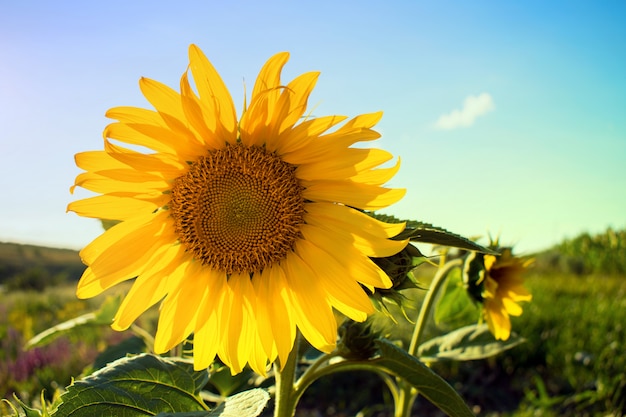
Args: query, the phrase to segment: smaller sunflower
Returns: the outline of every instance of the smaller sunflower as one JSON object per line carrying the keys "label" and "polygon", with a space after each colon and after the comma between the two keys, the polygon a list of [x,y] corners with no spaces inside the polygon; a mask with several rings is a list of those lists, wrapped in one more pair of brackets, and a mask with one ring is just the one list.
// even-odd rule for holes
{"label": "smaller sunflower", "polygon": [[523,285],[523,274],[528,266],[532,263],[534,259],[526,259],[513,256],[511,248],[494,248],[501,254],[497,256],[488,254],[472,253],[466,258],[463,276],[466,288],[471,296],[482,304],[482,314],[488,325],[489,329],[497,340],[506,340],[510,337],[511,329],[510,316],[521,316],[523,309],[518,302],[530,301],[533,297]]}

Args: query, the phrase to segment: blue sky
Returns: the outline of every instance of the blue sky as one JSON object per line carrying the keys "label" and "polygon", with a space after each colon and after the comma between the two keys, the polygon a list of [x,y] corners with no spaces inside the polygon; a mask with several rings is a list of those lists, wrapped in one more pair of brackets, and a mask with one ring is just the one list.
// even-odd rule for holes
{"label": "blue sky", "polygon": [[153,1],[61,2],[3,2],[0,8],[0,176],[3,195],[0,210],[0,240],[80,249],[101,232],[98,222],[65,212],[67,203],[86,194],[69,195],[69,188],[79,170],[73,164],[74,153],[101,148],[106,109],[119,105],[148,106],[137,87],[140,76],[156,79],[176,88],[187,64],[187,47],[192,42],[200,46],[222,75],[240,109],[243,102],[244,82],[251,88],[260,66],[273,54],[287,49],[292,55],[282,76],[286,81],[305,71],[316,70],[323,72],[310,101],[315,115],[342,114],[351,116],[383,109],[384,117],[377,127],[384,137],[374,144],[402,157],[402,168],[390,185],[407,188],[406,198],[383,212],[400,217],[426,221],[467,236],[493,234],[524,252],[541,249],[584,231],[599,232],[608,227],[626,228],[626,5],[623,1],[477,2],[449,1],[319,1],[315,2],[281,1],[193,1],[163,2]]}

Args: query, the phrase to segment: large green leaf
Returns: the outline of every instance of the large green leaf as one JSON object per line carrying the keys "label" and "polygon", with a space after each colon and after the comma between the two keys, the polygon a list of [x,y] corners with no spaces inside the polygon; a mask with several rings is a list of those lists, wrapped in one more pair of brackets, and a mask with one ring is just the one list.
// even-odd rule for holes
{"label": "large green leaf", "polygon": [[461,268],[453,268],[447,275],[445,285],[435,307],[434,318],[436,324],[440,327],[447,330],[454,329],[476,322],[479,316],[479,310],[468,294],[462,279]]}
{"label": "large green leaf", "polygon": [[207,411],[206,407],[199,395],[200,390],[205,386],[208,380],[208,371],[194,371],[192,362],[180,359],[168,359],[148,354],[141,354],[136,356],[120,359],[89,376],[70,385],[61,397],[62,402],[52,415],[56,417],[70,417],[116,416],[125,417],[154,416],[162,412],[176,412]]}
{"label": "large green leaf", "polygon": [[95,312],[88,313],[61,323],[40,333],[29,340],[26,344],[26,349],[42,346],[48,344],[55,339],[60,336],[74,333],[80,335],[86,326],[95,326],[110,325],[122,300],[121,296],[110,297],[105,300],[100,309]]}
{"label": "large green leaf", "polygon": [[[40,395],[40,402],[42,409],[41,411],[30,407],[26,404],[14,394],[13,395],[15,400],[23,410],[23,415],[26,417],[48,417],[50,416],[44,394],[43,390]],[[7,403],[10,408],[15,412],[15,417],[20,417],[20,412],[19,414],[17,410],[7,399],[2,399],[2,401]]]}
{"label": "large green leaf", "polygon": [[395,223],[406,222],[406,229],[398,235],[393,238],[399,240],[408,238],[412,241],[457,248],[484,253],[497,254],[497,253],[476,243],[471,240],[457,234],[450,232],[443,228],[435,226],[431,224],[412,220],[403,220],[399,219],[394,216],[370,212],[366,213],[379,220],[389,223]]}
{"label": "large green leaf", "polygon": [[419,222],[415,227],[408,227],[394,239],[405,239],[409,238],[411,241],[458,248],[470,251],[493,254],[497,254],[497,252],[482,246],[469,239],[454,233],[450,232],[445,229],[426,223]]}
{"label": "large green leaf", "polygon": [[378,340],[377,343],[381,353],[380,357],[374,360],[375,363],[394,375],[402,378],[417,389],[419,393],[443,411],[450,416],[468,417],[474,415],[457,392],[444,380],[416,358],[410,355],[405,351],[385,340]]}
{"label": "large green leaf", "polygon": [[215,362],[211,373],[209,383],[217,392],[222,397],[227,397],[235,392],[244,388],[252,377],[253,373],[250,369],[245,369],[241,372],[235,375],[232,375],[230,369],[226,366],[218,366]]}
{"label": "large green leaf", "polygon": [[418,349],[418,355],[422,361],[431,362],[449,360],[462,361],[482,359],[496,355],[504,351],[512,348],[524,342],[526,340],[512,333],[507,341],[496,340],[490,332],[486,324],[478,325],[474,324],[461,328],[442,336],[434,338],[420,345]]}
{"label": "large green leaf", "polygon": [[269,394],[265,390],[257,388],[242,392],[227,398],[225,401],[211,411],[202,411],[175,413],[160,413],[155,417],[256,417],[262,412],[270,398]]}

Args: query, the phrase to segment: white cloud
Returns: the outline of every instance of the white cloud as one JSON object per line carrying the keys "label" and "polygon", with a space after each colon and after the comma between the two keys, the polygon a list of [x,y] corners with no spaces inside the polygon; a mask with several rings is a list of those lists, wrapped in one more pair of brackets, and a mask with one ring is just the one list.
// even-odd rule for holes
{"label": "white cloud", "polygon": [[487,93],[483,93],[477,96],[468,96],[464,101],[463,107],[460,110],[456,109],[449,113],[441,115],[434,125],[436,129],[447,130],[470,126],[474,123],[475,119],[495,109],[495,106],[491,95]]}

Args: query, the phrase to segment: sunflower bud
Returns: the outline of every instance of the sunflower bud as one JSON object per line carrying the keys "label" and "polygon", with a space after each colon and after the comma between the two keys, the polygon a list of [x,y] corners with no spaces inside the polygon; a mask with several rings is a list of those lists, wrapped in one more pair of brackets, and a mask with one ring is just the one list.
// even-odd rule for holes
{"label": "sunflower bud", "polygon": [[388,257],[380,258],[372,258],[372,261],[388,275],[393,283],[390,289],[376,288],[373,294],[366,290],[376,309],[380,312],[395,320],[387,307],[386,303],[391,303],[399,306],[406,317],[405,307],[411,307],[411,303],[407,303],[407,298],[399,291],[414,288],[420,288],[414,276],[411,272],[417,267],[425,262],[426,258],[415,246],[408,244],[405,248],[396,254]]}
{"label": "sunflower bud", "polygon": [[484,299],[483,296],[484,283],[486,271],[484,260],[484,254],[476,252],[470,252],[465,259],[463,267],[463,281],[465,288],[470,296],[476,301],[482,303]]}
{"label": "sunflower bud", "polygon": [[377,349],[375,342],[377,335],[373,332],[370,324],[357,322],[348,319],[339,327],[338,332],[340,339],[338,349],[342,356],[347,359],[360,360],[367,359],[371,357],[376,353]]}

